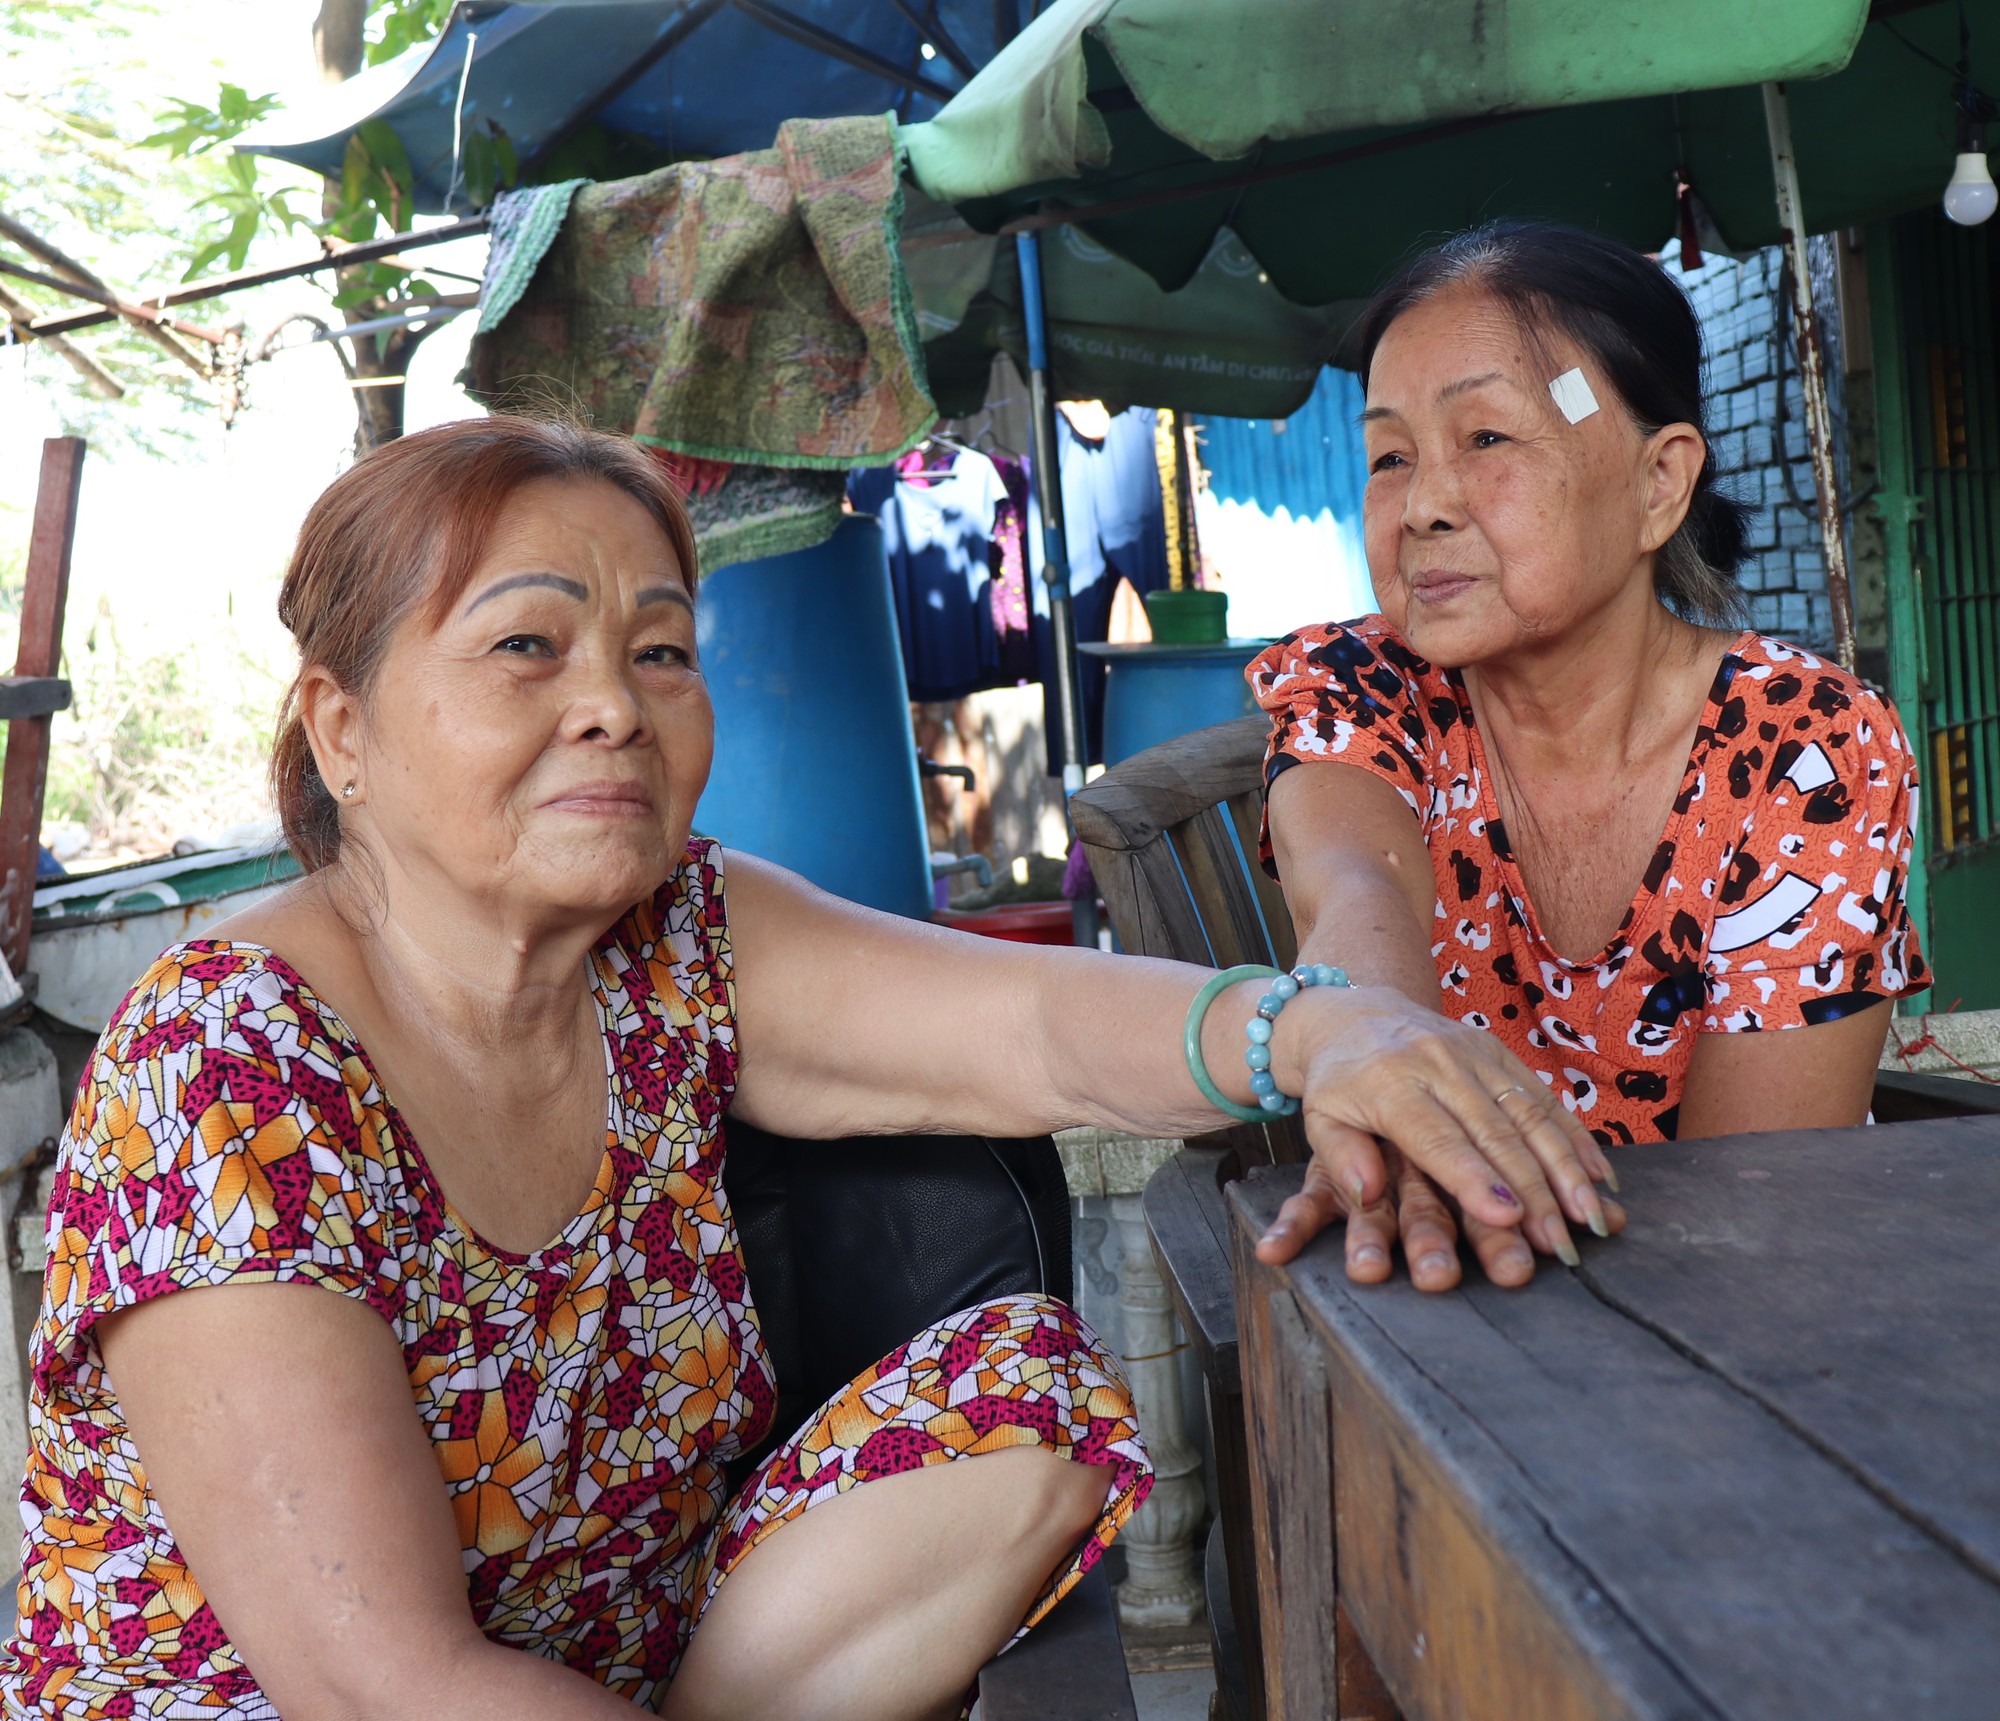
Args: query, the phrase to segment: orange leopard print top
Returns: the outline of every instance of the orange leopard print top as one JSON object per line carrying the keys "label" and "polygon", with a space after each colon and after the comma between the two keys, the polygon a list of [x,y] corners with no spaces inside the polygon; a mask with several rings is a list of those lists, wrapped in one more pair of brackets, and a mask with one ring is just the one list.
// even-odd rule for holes
{"label": "orange leopard print top", "polygon": [[1544,939],[1507,841],[1463,679],[1420,660],[1379,615],[1306,629],[1270,646],[1247,671],[1255,695],[1274,721],[1265,781],[1300,763],[1335,762],[1363,769],[1393,785],[1418,818],[1437,878],[1435,957],[1445,1013],[1499,1035],[1607,1145],[1674,1138],[1681,1092],[1698,1034],[1797,1028],[1820,1024],[1930,984],[1904,900],[1916,789],[1914,761],[1893,708],[1852,676],[1800,649],[1746,631],[1721,661],[1665,831],[1623,921],[1604,950],[1585,963],[1560,958]]}

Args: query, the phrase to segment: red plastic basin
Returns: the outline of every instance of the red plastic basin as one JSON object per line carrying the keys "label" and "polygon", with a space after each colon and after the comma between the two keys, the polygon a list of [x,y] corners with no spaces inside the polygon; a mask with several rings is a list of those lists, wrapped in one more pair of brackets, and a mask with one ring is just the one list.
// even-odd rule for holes
{"label": "red plastic basin", "polygon": [[1063,902],[1018,904],[965,913],[942,911],[933,916],[935,923],[958,930],[1009,941],[1064,946],[1074,943],[1074,923],[1071,903]]}

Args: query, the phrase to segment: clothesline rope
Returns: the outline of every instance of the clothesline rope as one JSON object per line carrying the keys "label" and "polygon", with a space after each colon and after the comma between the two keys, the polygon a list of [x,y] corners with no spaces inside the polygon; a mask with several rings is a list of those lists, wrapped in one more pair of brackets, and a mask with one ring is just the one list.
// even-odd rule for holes
{"label": "clothesline rope", "polygon": [[[1898,1058],[1907,1066],[1917,1056],[1926,1051],[1935,1051],[1948,1062],[1978,1081],[1991,1085],[2000,1085],[2000,1080],[1963,1061],[1937,1040],[1928,1027],[1914,1040],[1905,1043],[1891,1022],[1891,1036],[1896,1044]],[[1955,1000],[1950,1009],[1942,1013],[1948,1016],[1957,1010],[1959,1001]],[[1930,1019],[1930,1012],[1923,1019],[1927,1024]]]}

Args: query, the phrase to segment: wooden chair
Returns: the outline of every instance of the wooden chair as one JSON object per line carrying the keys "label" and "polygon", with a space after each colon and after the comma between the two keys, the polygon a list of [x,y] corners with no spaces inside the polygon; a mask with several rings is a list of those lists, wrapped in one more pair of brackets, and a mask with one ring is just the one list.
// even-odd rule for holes
{"label": "wooden chair", "polygon": [[[1256,715],[1194,732],[1124,760],[1070,800],[1071,813],[1122,946],[1130,952],[1218,967],[1250,962],[1290,967],[1297,943],[1282,892],[1256,863],[1267,721]],[[1206,1564],[1212,1645],[1222,1721],[1262,1721],[1262,1659],[1237,1326],[1221,1186],[1258,1163],[1300,1161],[1308,1150],[1296,1121],[1236,1126],[1191,1143],[1153,1176],[1142,1199],[1156,1255],[1206,1382],[1220,1497]],[[1872,1109],[1880,1122],[2000,1111],[2000,1087],[1884,1071],[1878,1077]],[[1341,1715],[1390,1721],[1396,1711],[1341,1610],[1335,1620]]]}

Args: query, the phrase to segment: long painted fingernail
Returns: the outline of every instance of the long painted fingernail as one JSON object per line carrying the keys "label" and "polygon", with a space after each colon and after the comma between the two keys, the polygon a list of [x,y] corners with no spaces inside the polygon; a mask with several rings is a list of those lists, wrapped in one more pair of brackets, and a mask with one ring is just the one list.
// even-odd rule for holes
{"label": "long painted fingernail", "polygon": [[1356,1172],[1349,1178],[1347,1186],[1358,1207],[1366,1205],[1365,1196],[1366,1183],[1363,1174]]}
{"label": "long painted fingernail", "polygon": [[1605,1169],[1602,1181],[1607,1185],[1613,1194],[1621,1193],[1621,1187],[1615,1171],[1607,1157],[1605,1164]]}
{"label": "long painted fingernail", "polygon": [[1580,1267],[1581,1258],[1574,1244],[1565,1231],[1558,1231],[1555,1240],[1555,1252],[1559,1260],[1572,1269]]}
{"label": "long painted fingernail", "polygon": [[1505,1185],[1496,1183],[1490,1186],[1492,1194],[1500,1201],[1509,1206],[1516,1207],[1520,1205],[1519,1198]]}

